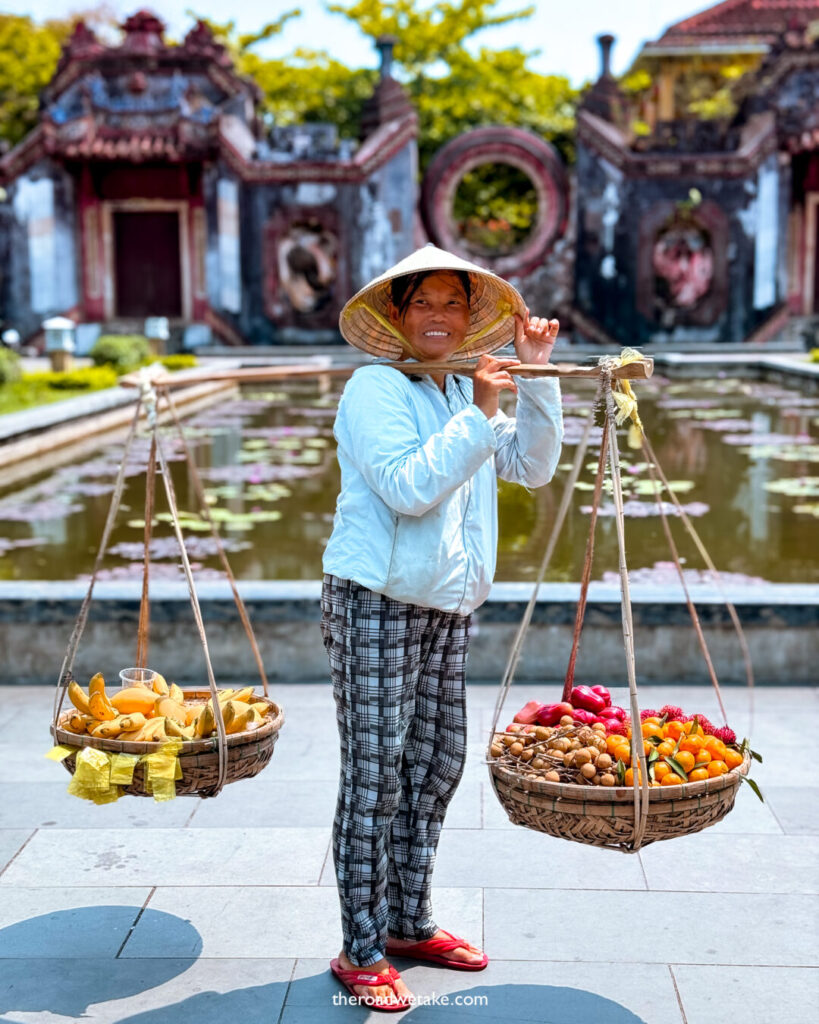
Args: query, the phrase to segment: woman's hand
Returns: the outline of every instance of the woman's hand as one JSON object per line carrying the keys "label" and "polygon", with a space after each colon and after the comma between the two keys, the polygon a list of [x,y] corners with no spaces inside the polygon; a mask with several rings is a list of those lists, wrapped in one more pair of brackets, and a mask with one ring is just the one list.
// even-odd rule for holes
{"label": "woman's hand", "polygon": [[515,315],[515,350],[521,362],[531,364],[544,365],[548,363],[559,331],[559,322],[555,319],[549,320],[545,318],[529,317],[527,308],[526,315],[526,322],[519,316]]}
{"label": "woman's hand", "polygon": [[508,389],[517,393],[517,387],[511,375],[506,371],[505,367],[519,364],[519,359],[498,359],[490,355],[483,355],[479,359],[473,375],[473,403],[490,419],[498,412],[499,400],[499,394],[501,390]]}

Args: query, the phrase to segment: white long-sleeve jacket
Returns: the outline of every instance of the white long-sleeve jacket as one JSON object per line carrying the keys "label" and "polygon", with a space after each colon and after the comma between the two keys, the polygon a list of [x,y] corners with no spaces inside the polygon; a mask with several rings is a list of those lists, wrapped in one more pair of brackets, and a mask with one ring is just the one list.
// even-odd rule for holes
{"label": "white long-sleeve jacket", "polygon": [[519,394],[515,419],[500,412],[490,420],[472,401],[472,379],[453,375],[446,376],[446,394],[426,375],[409,376],[379,362],[357,369],[347,384],[340,402],[334,428],[341,471],[341,492],[337,501],[333,531],[323,557],[323,570],[403,602],[467,615],[487,598],[495,571],[497,548],[497,476],[535,488],[550,481],[558,463],[563,432],[559,382],[544,378],[516,379]]}

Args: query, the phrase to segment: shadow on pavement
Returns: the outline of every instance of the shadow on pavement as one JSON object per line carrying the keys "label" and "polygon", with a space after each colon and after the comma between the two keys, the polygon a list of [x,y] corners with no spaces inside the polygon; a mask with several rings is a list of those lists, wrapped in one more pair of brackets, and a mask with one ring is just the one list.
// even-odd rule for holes
{"label": "shadow on pavement", "polygon": [[25,920],[0,929],[0,960],[2,964],[2,980],[0,984],[0,1013],[22,1013],[47,1012],[71,1018],[82,1017],[91,1005],[124,998],[159,986],[189,969],[196,961],[202,949],[201,936],[189,922],[173,915],[147,908],[141,915],[140,923],[151,923],[192,951],[186,958],[114,959],[142,910],[137,906],[99,906],[57,911]]}

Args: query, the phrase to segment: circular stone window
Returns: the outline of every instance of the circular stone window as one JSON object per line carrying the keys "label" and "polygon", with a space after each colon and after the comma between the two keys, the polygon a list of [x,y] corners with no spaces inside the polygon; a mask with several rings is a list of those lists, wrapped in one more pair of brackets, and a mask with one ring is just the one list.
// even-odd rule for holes
{"label": "circular stone window", "polygon": [[502,276],[524,275],[540,265],[565,227],[568,210],[568,184],[561,159],[551,145],[528,131],[505,127],[492,127],[473,130],[457,137],[438,151],[424,177],[422,188],[421,212],[428,235],[438,246],[486,266]]}
{"label": "circular stone window", "polygon": [[485,163],[477,166],[465,174],[457,185],[453,201],[452,215],[461,240],[461,244],[479,256],[488,255],[491,259],[509,255],[523,248],[536,224],[538,216],[538,194],[533,182],[523,170],[509,163]]}

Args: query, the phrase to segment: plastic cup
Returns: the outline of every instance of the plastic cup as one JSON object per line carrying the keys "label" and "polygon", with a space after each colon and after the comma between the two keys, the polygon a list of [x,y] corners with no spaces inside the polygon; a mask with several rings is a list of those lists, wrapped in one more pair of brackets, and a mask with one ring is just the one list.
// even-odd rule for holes
{"label": "plastic cup", "polygon": [[148,689],[152,689],[155,680],[158,674],[156,671],[145,668],[132,667],[121,670],[119,674],[121,682],[121,686],[124,688],[136,686],[143,686]]}

